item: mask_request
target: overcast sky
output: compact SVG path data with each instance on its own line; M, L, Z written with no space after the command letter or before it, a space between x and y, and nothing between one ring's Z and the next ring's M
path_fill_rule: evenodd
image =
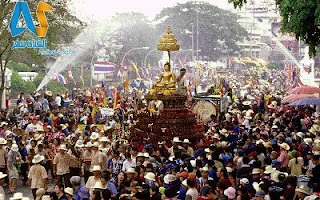
M184 3L190 0L74 0L74 4L76 13L80 18L92 18L97 19L108 16L111 16L117 12L121 12L134 11L143 13L147 16L152 19L154 15L160 12L162 8L174 6L178 3ZM228 0L203 0L224 9L233 9L233 6L230 4L228 4Z

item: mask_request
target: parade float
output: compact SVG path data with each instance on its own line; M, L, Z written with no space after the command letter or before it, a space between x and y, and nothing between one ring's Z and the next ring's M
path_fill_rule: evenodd
M183 80L185 71L182 70L178 76L171 72L170 63L170 51L179 51L180 47L169 26L157 46L157 50L168 52L169 60L164 66L164 72L159 75L159 80L154 83L152 88L145 97L147 105L145 110L136 115L134 125L131 129L131 135L144 138L148 137L155 142L157 141L170 140L174 137L193 139L201 138L205 129L204 125L200 123L196 116L186 104L187 100L187 89L184 84Z

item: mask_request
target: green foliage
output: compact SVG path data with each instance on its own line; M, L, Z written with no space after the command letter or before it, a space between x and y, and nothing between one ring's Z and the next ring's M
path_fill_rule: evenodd
M223 10L211 4L202 2L187 2L189 3L179 4L173 7L165 8L156 16L155 21L160 22L157 26L158 34L162 34L165 30L167 26L171 26L172 30L180 44L182 49L192 49L192 23L194 27L193 35L194 39L194 49L196 49L197 27L197 18L198 16L199 43L198 45L201 49L200 56L205 56L213 59L220 55L222 50L226 48L231 52L238 51L239 49L236 42L241 40L248 35L245 29L241 27L237 21L237 15L225 10Z
M295 35L298 40L299 38L309 45L309 55L316 55L317 51L317 48L319 48L320 42L320 31L319 27L320 21L320 4L319 0L275 0L280 12L282 18L281 29L283 32L296 34ZM231 3L233 3L235 7L242 7L246 2L246 0L227 0Z
M269 69L280 69L281 67L279 64L275 63L269 63L268 66Z
M12 93L17 94L21 92L27 93L31 93L36 90L36 88L32 81L24 81L20 75L19 75L17 71L13 70L12 69L11 85L11 89Z
M47 84L47 90L49 90L53 92L54 93L60 93L60 94L66 90L65 86L64 84L59 82L52 81ZM41 72L34 78L33 83L36 89L39 86L45 75L45 73Z
M52 82L48 83L47 88L47 90L49 90L53 92L55 94L62 94L66 89L63 83L57 82L50 81Z
M8 66L8 68L17 72L30 72L32 71L31 67L30 67L27 65L23 63L17 63L13 61L10 61L8 64L7 68Z

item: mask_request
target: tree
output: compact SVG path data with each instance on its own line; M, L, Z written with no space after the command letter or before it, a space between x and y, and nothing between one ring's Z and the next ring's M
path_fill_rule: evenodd
M320 42L320 30L319 26L320 22L320 5L319 0L274 0L279 9L282 19L281 24L281 28L282 32L295 34L296 38L302 40L309 45L309 55L316 55L317 51L317 48L319 48ZM248 0L229 0L229 2L234 4L235 8L239 7L241 8Z
M39 55L38 51L33 49L26 49L12 50L12 42L17 39L24 40L33 39L37 39L37 37L27 31L17 37L12 37L10 32L8 28L15 3L10 0L0 0L0 74L1 78L0 87L0 94L2 94L5 88L5 72L9 62L11 60L22 62L31 66L32 63L44 62L46 58ZM58 1L50 1L50 5L55 9L54 12L48 13L46 15L49 25L48 33L46 37L49 48L54 47L60 44L68 43L72 42L73 36L74 38L81 28L82 29L84 24L73 15L68 8L71 1L69 0L62 0ZM28 1L28 4L32 13L32 18L37 20L35 10L36 10L38 1Z
M17 71L13 70L12 69L11 86L11 91L13 94L17 94L21 92L27 93L31 93L35 91L36 89L36 88L32 81L24 81L20 75L19 75Z
M147 50L134 51L126 56L126 60L128 61L132 60L140 66L143 64L145 56L149 50L155 49L157 44L160 37L157 33L155 28L147 18L146 16L141 13L133 12L127 13L119 13L112 17L112 21L114 25L118 27L111 35L112 38L115 44L125 44L121 50L116 54L112 58L116 64L120 64L121 61L126 52L134 48L141 47L145 47L147 46L151 48ZM160 54L150 54L149 60L160 60Z
M158 34L163 33L167 26L171 26L172 29L182 49L192 49L192 23L194 28L193 34L194 42L194 48L195 50L197 42L200 50L199 55L203 57L208 57L208 59L214 60L219 54L220 56L222 50L227 50L232 52L240 50L236 44L236 42L244 39L248 35L245 29L241 27L237 20L237 15L225 10L223 10L211 4L202 2L187 2L189 3L179 4L173 7L165 8L157 15L155 19L158 24L157 26ZM199 41L196 41L197 37L196 33L198 28L199 36L198 35Z
M47 89L53 92L54 93L58 93L62 94L66 89L64 84L63 83L51 81L47 85ZM38 74L33 81L34 87L37 88L39 86L45 75L46 74L42 72Z

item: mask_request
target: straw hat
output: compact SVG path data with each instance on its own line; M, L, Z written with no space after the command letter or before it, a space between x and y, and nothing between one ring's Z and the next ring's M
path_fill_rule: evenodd
M200 168L200 171L207 171L205 172L209 171L209 169L207 165L206 165L202 168Z
M240 185L241 183L247 185L249 184L249 180L246 178L241 178L240 181Z
M145 176L143 177L146 179L152 181L156 181L155 178L156 177L154 173L150 172L147 172Z
M79 140L81 139L77 140L77 143L76 141L75 147L81 148L84 147L83 140Z
M87 148L91 148L92 147L92 143L90 141L86 143L85 146Z
M181 143L180 139L178 138L180 137L174 137L172 141L174 143Z
M283 178L287 177L288 175L288 173L281 172L277 170L276 170L272 172L271 175L271 180L275 182L279 182L279 177L282 176L283 176Z
M65 193L71 195L72 197L74 192L72 188L68 187L64 189L64 191Z
M299 137L302 139L304 138L305 134L302 132L298 132L297 135Z
M224 135L228 133L229 132L225 129L223 129L219 131L220 133Z
M17 144L13 144L11 148L12 151L17 152L19 151L18 145Z
M251 101L243 101L242 104L246 106L247 106L251 105Z
M226 169L228 173L232 173L233 169L230 167L226 167Z
M301 185L300 187L296 189L296 192L300 192L305 194L308 195L309 195L309 191L310 191L309 187L306 185Z
M93 168L89 170L92 172L97 171L101 171L101 167L99 165L95 165L92 167Z
M41 139L42 135L37 133L35 135L34 133L33 139L37 141ZM42 128L42 130L43 130L43 129Z
M47 91L44 93L48 96L52 96L52 92L51 91Z
M132 167L128 168L128 169L126 173L132 173L136 174L137 172L136 173L135 168Z
M9 199L12 200L21 200L23 197L23 193L17 192L18 193L14 193L13 197Z
M182 185L186 187L188 187L187 183L187 179L186 179L182 181Z
M220 140L220 138L219 134L215 133L212 137L214 139Z
M6 175L8 174L4 174L3 172L0 172L0 179L2 179L8 176Z
M93 187L93 189L105 189L100 181L98 181L98 183L97 181Z
M289 149L290 151L290 146L286 143L282 143L278 146L280 146L280 148L282 148L288 151Z
M137 157L144 157L144 153L143 152L139 152L137 155Z
M265 167L265 169L264 173L267 174L271 174L274 170L275 172L276 168L272 168L272 167L273 166L269 165Z
M168 174L164 176L164 183L166 184L170 184L170 183L175 181L176 180L176 176L172 174Z
M66 144L61 144L59 148L59 150L69 151L68 150L66 146Z
M149 156L150 158L149 153L145 152L144 155L145 158L149 158Z
M260 169L258 168L253 168L252 172L253 176L255 174L260 174Z
M189 139L184 139L182 143L186 144L190 144L190 143Z
M36 190L36 199L34 200L40 200L43 198L41 198L46 192L47 191L43 188L40 188Z
M44 160L44 156L38 155L39 154L35 155L33 159L32 158L32 163L36 164L39 163Z
M2 127L6 125L8 125L8 123L3 121L3 122L0 123L0 127Z
M92 145L92 147L94 147L98 148L99 146L99 142L94 142Z
M111 142L110 139L104 136L100 138L99 141L102 142Z
M0 138L0 145L5 145L7 142L4 138Z
M41 199L42 200L51 200L50 196L48 195L43 195Z
M96 132L92 132L92 135L90 137L91 140L95 140L98 139L99 135L100 134Z
M196 160L190 160L190 163L194 169L196 166Z

